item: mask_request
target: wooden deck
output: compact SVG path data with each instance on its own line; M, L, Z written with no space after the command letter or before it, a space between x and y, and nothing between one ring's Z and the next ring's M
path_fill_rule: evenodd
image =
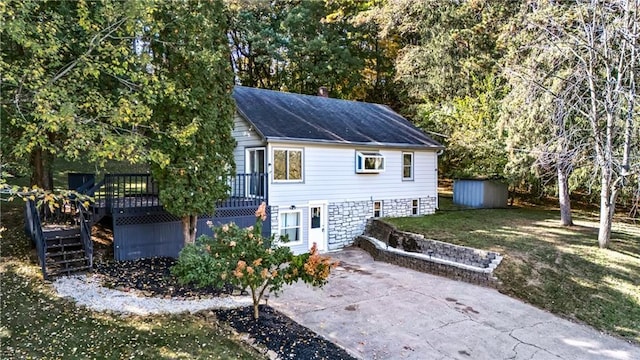
M150 174L107 174L101 182L85 184L81 188L85 194L91 196L94 200L91 206L94 223L106 216L110 216L113 226L113 240L114 256L117 261L157 256L177 257L183 243L180 219L166 211L158 197L159 189ZM267 202L267 174L239 174L229 181L230 194L228 198L219 202L210 214L201 214L198 221L198 234L213 234L207 223L210 221L217 225L233 222L241 226L249 226L255 224L255 212L262 202ZM270 225L263 226L265 236L270 236ZM269 219L264 224L271 224Z

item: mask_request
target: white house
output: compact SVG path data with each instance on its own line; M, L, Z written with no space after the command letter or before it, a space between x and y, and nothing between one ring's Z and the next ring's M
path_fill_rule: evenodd
M271 210L271 234L290 236L287 245L296 253L306 252L315 241L320 250L334 250L351 244L356 236L362 233L367 219L373 217L433 214L437 206L437 155L444 146L431 139L400 115L383 105L236 86L233 93L237 106L233 134L238 143L234 153L238 172L267 175L247 182L247 193L266 197Z

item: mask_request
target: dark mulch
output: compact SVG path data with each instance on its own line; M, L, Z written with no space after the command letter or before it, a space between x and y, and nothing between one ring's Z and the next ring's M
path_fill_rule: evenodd
M171 258L158 257L131 261L111 262L96 264L93 272L103 275L103 285L112 288L135 289L142 291L151 296L191 298L197 298L203 296L217 296L223 294L230 294L234 289L230 286L223 289L211 287L197 287L193 285L184 285L179 283L176 277L170 273L170 268L175 264L176 260Z
M239 332L250 334L259 343L267 347L278 354L283 359L355 359L344 350L305 327L300 325L281 313L266 305L260 305L259 310L260 315L257 321L253 319L253 307L247 307L236 309L227 309L214 311L219 320L227 323Z
M217 318L242 333L247 333L259 344L275 352L283 359L354 359L344 350L272 308L261 304L260 309L260 317L256 322L253 318L253 307L215 311ZM95 265L94 272L103 275L103 285L114 288L138 289L152 296L194 298L205 296L215 296L234 292L232 286L222 290L211 287L201 288L190 285L181 285L170 272L170 267L175 264L175 260L170 258L152 258L132 261L99 263Z

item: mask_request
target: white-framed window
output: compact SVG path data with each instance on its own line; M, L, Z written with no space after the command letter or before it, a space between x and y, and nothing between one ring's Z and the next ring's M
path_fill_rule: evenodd
M285 211L280 211L278 215L279 217L279 234L281 238L286 236L288 238L286 242L283 241L279 242L283 245L289 246L302 244L302 214L301 210L294 210L290 211L289 210Z
M385 160L383 155L378 152L372 152L356 151L356 173L379 173L385 171Z
M291 181L292 182L303 182L303 149L278 148L274 148L273 153L273 177L274 181L279 182Z
M373 216L374 218L378 218L382 216L382 201L374 201L373 204Z
M402 155L402 179L406 181L409 180L413 180L414 174L414 154L411 152L403 152Z
M412 202L412 215L418 215L419 213L419 199L413 199Z

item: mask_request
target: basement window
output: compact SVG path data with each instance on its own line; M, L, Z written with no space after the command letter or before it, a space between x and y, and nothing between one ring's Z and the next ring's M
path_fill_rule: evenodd
M418 215L419 213L419 199L413 199L412 202L412 215Z
M356 173L380 173L384 171L385 167L385 162L384 156L377 152L364 152L356 151Z
M382 216L382 201L374 201L373 206L373 216L374 218L378 218Z

